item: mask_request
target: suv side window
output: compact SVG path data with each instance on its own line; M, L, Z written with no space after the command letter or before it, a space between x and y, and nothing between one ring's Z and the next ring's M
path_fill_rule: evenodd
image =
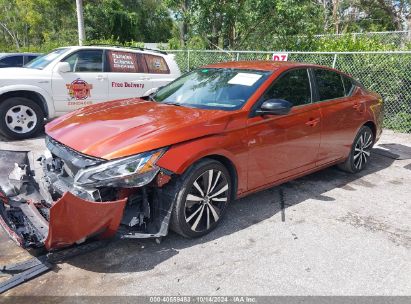
M16 56L9 56L0 60L0 66L5 67L19 67L23 66L23 56L19 55L14 55Z
M27 55L26 57L25 55L25 61L24 59L25 63L23 64L26 64L38 57L39 56L31 55Z
M110 72L121 73L147 73L148 71L147 65L143 59L142 54L137 53L133 52L129 52L109 50L105 53L107 53L107 59Z
M104 68L103 51L101 50L81 50L71 55L62 61L68 62L71 68L71 72L103 72Z
M333 71L322 69L314 69L314 74L315 74L318 91L319 97L319 101L321 101L339 98L346 96L346 93L344 89L342 78L340 74Z
M148 69L148 73L155 74L170 74L170 71L164 58L160 56L145 54L144 53L144 57L147 64Z
M282 99L286 100L290 102L295 106L307 104L311 103L312 100L311 95L310 82L308 73L307 69L296 69L287 72L274 81L274 84L265 92L263 96L263 100L274 99Z

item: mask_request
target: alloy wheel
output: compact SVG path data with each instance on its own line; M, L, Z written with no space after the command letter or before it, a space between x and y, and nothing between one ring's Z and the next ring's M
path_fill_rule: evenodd
M357 170L361 170L366 164L370 156L370 152L373 141L373 137L371 133L364 131L359 137L355 145L354 149L354 153L353 157L354 165Z
M28 106L22 105L18 105L12 107L6 112L5 119L6 124L8 128L14 132L19 133L27 133L31 131L36 127L37 121L37 116L34 110Z
M219 221L227 204L229 195L229 185L227 179L222 171L215 169L211 169L206 171L195 180L188 192L185 203L185 218L186 222L192 231L199 232L207 231Z

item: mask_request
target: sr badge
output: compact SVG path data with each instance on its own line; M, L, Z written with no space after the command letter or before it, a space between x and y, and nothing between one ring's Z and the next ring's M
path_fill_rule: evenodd
M91 89L93 88L93 84L89 84L85 81L78 78L71 83L66 85L69 95L72 99L78 100L82 100L86 99L91 96Z

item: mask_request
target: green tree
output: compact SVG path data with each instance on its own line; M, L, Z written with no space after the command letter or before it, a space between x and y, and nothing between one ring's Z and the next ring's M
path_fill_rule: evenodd
M142 0L138 1L122 0L101 0L87 2L84 8L86 31L87 38L91 40L104 40L111 39L123 43L130 41L161 42L166 42L171 36L172 21L166 8L161 1L153 0Z

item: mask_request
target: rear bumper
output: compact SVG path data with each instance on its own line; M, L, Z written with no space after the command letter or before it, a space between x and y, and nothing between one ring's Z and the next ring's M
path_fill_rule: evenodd
M40 247L44 246L47 250L56 249L79 243L92 236L98 236L102 238L107 238L113 236L116 232L120 224L126 202L126 199L109 202L92 202L81 199L68 192L67 192L47 210L39 203L35 203L31 201L17 201L0 194L0 224L11 238L19 245L25 248L30 247ZM45 215L49 212L48 220Z

